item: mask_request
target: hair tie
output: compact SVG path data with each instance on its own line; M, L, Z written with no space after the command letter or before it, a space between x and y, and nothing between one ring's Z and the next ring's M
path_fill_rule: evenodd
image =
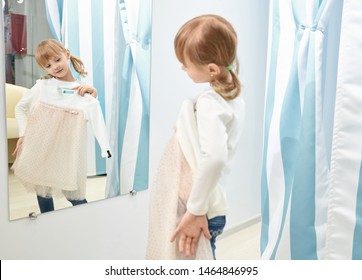
M232 71L233 70L233 66L231 65L230 65L226 67L228 71Z

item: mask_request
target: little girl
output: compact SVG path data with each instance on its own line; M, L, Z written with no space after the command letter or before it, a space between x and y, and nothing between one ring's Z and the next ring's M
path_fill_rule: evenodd
M74 205L86 203L85 192L87 172L86 155L87 132L86 122L90 123L102 150L102 157L110 156L110 150L103 115L98 101L96 89L86 84L82 84L73 77L68 61L70 61L74 69L82 76L86 76L83 62L78 58L71 55L69 50L65 49L59 42L53 39L48 39L40 43L36 49L35 56L36 62L48 73L43 79L39 79L36 83L23 97L18 103L15 109L15 113L19 130L19 139L13 155L16 159L12 167L15 175L24 185L28 190L35 191L41 213L55 210L52 197L61 193Z
M237 76L236 62L237 35L230 23L220 16L214 15L204 15L192 19L184 24L177 33L174 43L176 55L184 70L195 83L209 83L210 87L193 99L188 99L183 103L176 125L176 132L168 144L161 160L152 190L149 225L149 235L147 253L147 259L180 259L185 258L208 259L215 258L215 241L217 236L222 233L226 221L225 216L228 211L228 207L224 190L226 176L229 172L242 130L244 115L244 102L240 94L241 86Z

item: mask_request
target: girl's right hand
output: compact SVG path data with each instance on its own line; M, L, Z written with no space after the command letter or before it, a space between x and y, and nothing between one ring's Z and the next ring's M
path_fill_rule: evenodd
M25 137L19 137L19 138L17 142L16 147L13 153L12 154L13 157L16 157L19 150L23 142L23 138Z
M94 87L84 84L78 86L74 88L73 89L73 90L77 90L78 94L82 96L86 95L84 94L89 94L95 98L97 97L97 91Z

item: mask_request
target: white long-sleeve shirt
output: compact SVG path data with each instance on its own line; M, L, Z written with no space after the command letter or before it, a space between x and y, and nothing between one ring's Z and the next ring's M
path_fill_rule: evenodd
M69 109L80 110L84 112L85 119L89 122L94 132L95 137L100 145L102 152L102 157L108 157L110 149L107 133L102 111L98 100L88 94L81 96L71 89L80 85L79 81L70 82L62 81L52 78L50 79L39 79L36 83L21 99L15 107L15 116L17 121L19 132L19 137L24 136L29 113L33 110L34 106L40 102Z
M194 134L194 143L190 145L183 145L186 158L191 146L198 145L197 149L194 149L193 154L197 150L195 157L196 165L194 168L194 180L190 196L187 205L187 210L194 215L206 215L210 218L228 213L228 206L224 189L225 181L226 177L230 170L232 160L235 154L242 130L244 121L245 109L244 99L241 96L233 100L228 101L224 99L211 88L198 96L195 107L196 122L194 131L188 134ZM178 124L185 123L181 129L180 134L184 131L191 130L188 124L192 123L192 119L180 113L179 118L184 119ZM182 143L184 135L178 135Z

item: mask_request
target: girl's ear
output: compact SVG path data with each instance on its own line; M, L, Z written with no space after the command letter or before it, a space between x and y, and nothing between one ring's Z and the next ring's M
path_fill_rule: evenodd
M219 75L221 71L219 66L214 63L210 63L209 65L208 63L208 68L210 76L215 76Z
M66 53L66 55L69 60L70 57L70 52L67 48Z

